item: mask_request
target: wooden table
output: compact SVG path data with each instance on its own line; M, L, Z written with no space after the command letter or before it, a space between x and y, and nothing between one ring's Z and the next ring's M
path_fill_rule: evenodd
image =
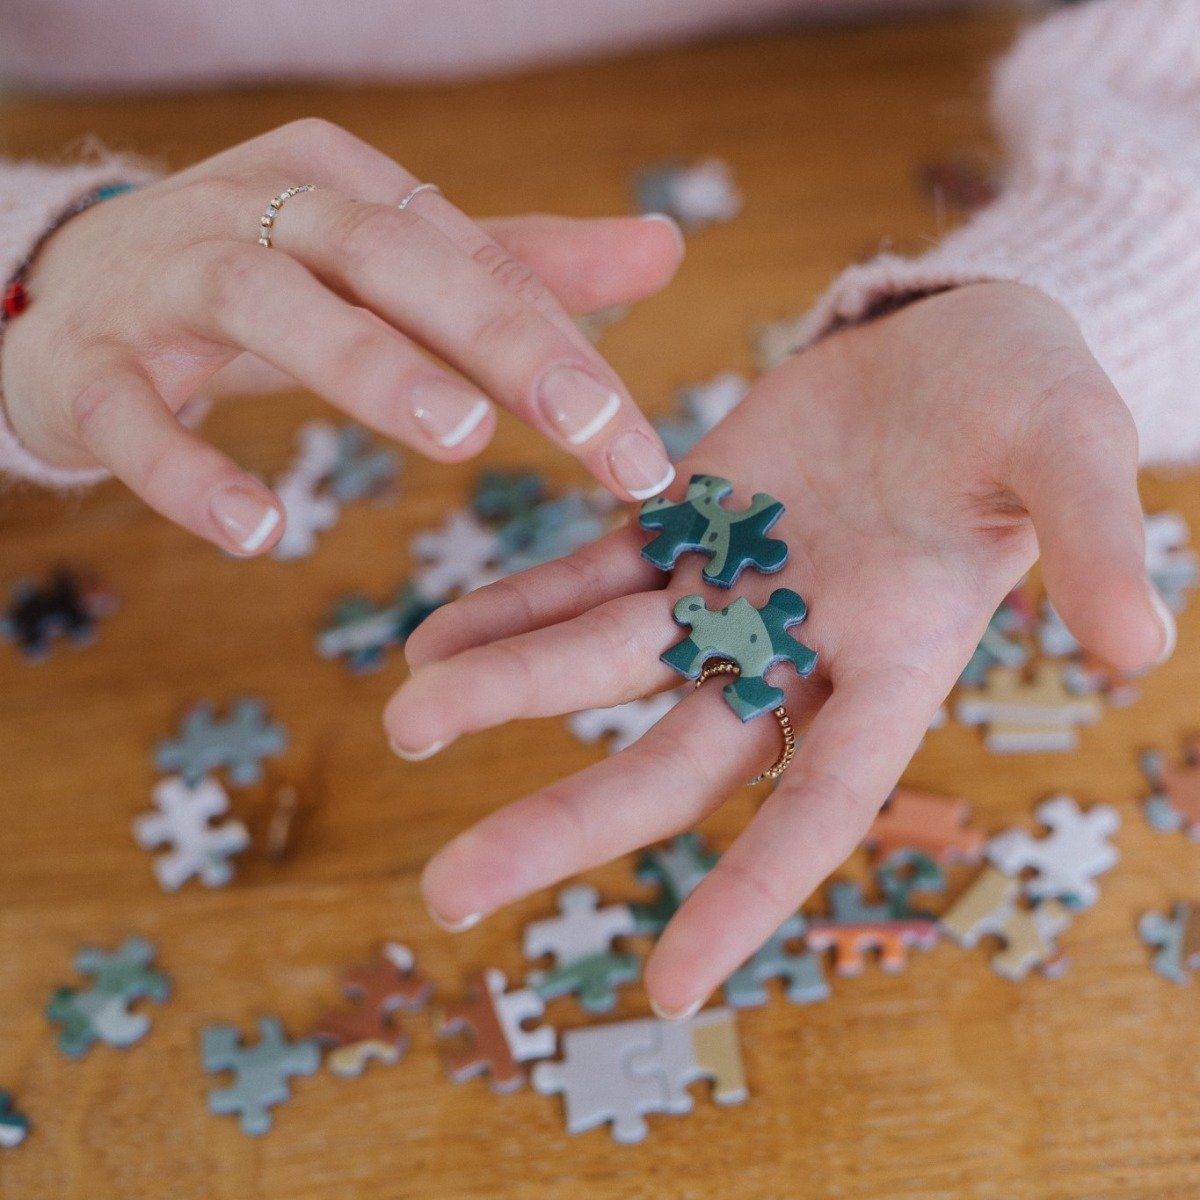
M338 973L387 936L406 940L447 997L469 969L491 963L519 978L521 924L553 906L545 895L455 938L431 926L417 897L418 870L433 850L485 811L595 758L553 720L460 741L433 765L409 766L388 755L378 713L404 669L396 655L381 674L356 678L314 656L313 636L331 601L353 590L384 596L407 571L407 540L466 497L474 468L440 469L411 459L398 504L353 506L307 562L231 562L151 514L115 485L78 500L26 493L3 500L0 582L64 561L94 566L122 598L96 644L31 667L0 645L0 1086L14 1090L36 1129L21 1149L0 1153L0 1194L7 1200L380 1197L814 1197L1194 1197L1200 1187L1200 1059L1196 1051L1197 994L1153 976L1133 931L1137 913L1195 891L1200 850L1182 837L1153 834L1137 815L1139 746L1171 746L1196 721L1200 603L1185 616L1176 661L1148 681L1135 708L1109 712L1075 755L994 757L964 728L936 732L908 771L909 782L966 796L989 829L1017 821L1055 790L1120 806L1122 862L1068 936L1069 975L1011 985L989 971L985 953L945 945L916 957L905 974L834 981L834 1001L800 1010L778 1001L740 1017L752 1101L726 1110L700 1099L690 1118L657 1118L644 1145L620 1149L601 1131L569 1139L557 1100L526 1091L498 1099L479 1081L455 1087L442 1076L428 1022L414 1017L410 1058L357 1080L301 1079L269 1136L255 1141L207 1109L197 1046L201 1026L277 1013L298 1034L336 997ZM748 198L742 219L694 236L679 281L608 334L603 347L649 409L665 410L674 386L749 363L748 330L803 307L842 264L886 240L906 249L936 235L939 220L913 184L924 158L987 144L982 69L1013 33L1006 19L968 19L808 34L698 48L466 87L266 90L129 101L2 101L0 116L9 153L47 156L87 132L180 165L298 115L321 113L381 146L475 213L546 209L592 215L625 209L630 171L663 156L717 154L729 161ZM274 778L295 780L309 805L293 858L281 867L249 854L229 889L161 894L129 832L156 779L149 751L192 700L262 694L292 734ZM41 1013L53 986L73 981L72 955L84 943L111 945L131 931L152 937L176 986L144 1043L125 1053L101 1046L79 1063L60 1056ZM321 410L310 396L228 403L211 420L214 440L268 476L286 464L297 422ZM579 481L574 469L508 422L487 457L489 465L537 464L559 485ZM1147 507L1180 507L1200 529L1196 478L1146 478ZM742 795L710 823L713 841L726 845L752 809ZM270 789L238 792L235 806L261 836ZM596 875L607 898L641 895L622 862ZM643 1014L644 996L632 990L617 1015ZM578 1022L573 1004L557 1001L555 1019Z

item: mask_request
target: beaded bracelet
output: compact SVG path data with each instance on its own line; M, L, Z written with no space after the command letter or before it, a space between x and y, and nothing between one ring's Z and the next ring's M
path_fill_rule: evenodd
M6 282L0 307L0 330L10 320L21 314L28 307L29 297L25 284L25 280L39 252L49 238L70 220L100 202L134 190L135 183L120 182L100 186L85 194L60 213L39 238Z

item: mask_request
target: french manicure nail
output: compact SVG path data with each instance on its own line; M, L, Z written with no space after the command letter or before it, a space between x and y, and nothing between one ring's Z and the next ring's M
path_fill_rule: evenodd
M544 373L536 388L537 403L545 419L572 445L580 445L594 436L610 422L621 408L621 396L610 385L600 382L578 367L558 364Z
M645 500L662 492L674 479L676 473L661 444L656 444L639 431L628 431L613 441L607 452L609 466L618 482L637 500Z
M275 505L265 502L259 493L239 484L232 484L214 492L209 498L209 510L213 519L240 553L250 555L261 549L281 520L280 511Z
M410 750L398 744L395 740L390 740L391 750L399 757L409 762L420 762L429 759L445 748L447 742L439 741L419 750Z
M1160 665L1166 662L1173 654L1177 643L1177 624L1175 618L1155 586L1151 585L1151 598L1157 615L1163 628L1164 638L1163 646L1154 665Z
M700 1009L704 1002L704 998L698 999L681 1009L675 1010L662 1006L652 997L650 1001L651 1007L656 1016L663 1020L672 1021L683 1021L695 1015Z
M657 222L665 224L671 229L675 237L679 251L681 255L685 252L686 245L683 232L677 221L667 213L656 212L643 215L642 220Z
M414 384L409 397L413 416L423 431L442 447L453 448L464 442L486 417L490 409L488 401L469 388L446 379L427 379Z
M448 932L455 933L467 931L477 925L482 920L483 914L479 913L472 913L456 921L452 921L442 916L431 907L427 905L429 916L438 927Z

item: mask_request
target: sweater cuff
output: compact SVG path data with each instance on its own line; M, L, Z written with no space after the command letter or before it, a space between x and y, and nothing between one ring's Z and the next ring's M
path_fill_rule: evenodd
M34 162L0 162L0 282L10 279L44 233L76 200L109 183L146 183L157 177L144 163L126 157L94 153L87 162L65 166ZM69 469L46 464L20 443L10 423L0 394L0 475L25 480L55 489L83 488L108 478L110 472L101 468ZM0 327L0 355L3 351L2 327Z

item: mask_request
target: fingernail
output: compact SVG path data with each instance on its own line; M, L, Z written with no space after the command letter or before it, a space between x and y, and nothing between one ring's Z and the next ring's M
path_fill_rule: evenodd
M1151 584L1151 599L1157 615L1163 628L1164 638L1163 646L1157 659L1155 665L1160 665L1168 660L1172 655L1177 645L1177 624L1175 618L1157 589Z
M429 759L445 748L447 743L443 741L436 742L431 745L419 750L410 750L400 745L394 740L390 740L390 746L392 750L398 757L411 762L419 762Z
M695 1015L700 1009L704 1002L704 998L698 999L681 1009L673 1010L660 1005L652 996L650 1002L652 1010L656 1016L663 1020L670 1021L683 1021Z
M274 505L264 501L259 493L239 484L233 484L214 492L209 499L209 510L213 519L241 553L252 554L261 549L281 520L279 509Z
M410 394L410 404L415 419L423 431L442 447L451 448L458 446L474 431L488 414L490 406L486 400L470 389L447 380L431 379L416 383Z
M667 213L657 212L643 215L643 220L663 223L669 226L675 237L679 253L681 257L685 251L686 245L683 232L677 221Z
M607 452L609 465L617 481L637 500L644 500L660 493L674 480L676 473L660 443L656 444L639 431L628 431L613 441Z
M429 916L438 927L448 932L454 933L463 932L470 929L479 924L483 917L483 913L472 913L456 921L449 920L438 913L431 907L426 905Z
M579 445L589 440L610 422L621 408L621 396L610 385L600 382L578 367L560 364L550 368L541 378L536 389L537 403L545 419L572 445Z

